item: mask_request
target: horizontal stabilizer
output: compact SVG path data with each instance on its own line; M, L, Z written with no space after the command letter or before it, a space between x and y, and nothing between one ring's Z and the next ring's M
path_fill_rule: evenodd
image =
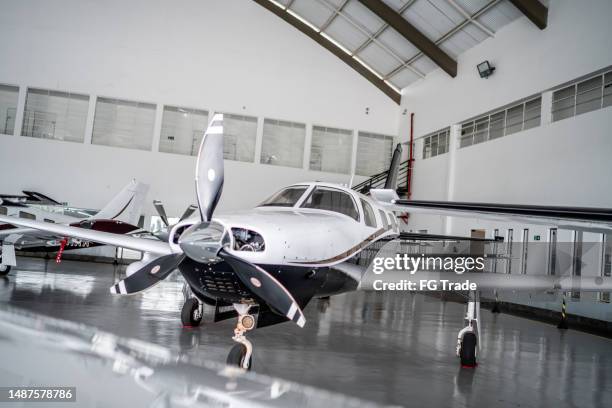
M371 189L370 194L373 199L379 202L393 204L399 198L395 190L391 189Z

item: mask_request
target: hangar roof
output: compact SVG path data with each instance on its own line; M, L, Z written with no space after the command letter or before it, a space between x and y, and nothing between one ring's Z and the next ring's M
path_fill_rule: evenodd
M495 34L499 29L518 18L524 13L531 19L527 10L519 10L523 1L519 0L295 0L254 0L290 23L337 55L348 64L361 65L356 70L364 68L368 71L362 74L398 102L400 90L440 67L452 76L456 76L456 60L457 56Z

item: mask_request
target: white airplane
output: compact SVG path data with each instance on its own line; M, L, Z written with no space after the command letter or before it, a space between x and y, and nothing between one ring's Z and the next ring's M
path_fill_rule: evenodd
M51 252L59 250L58 259L65 250L79 249L100 246L99 242L83 240L73 237L68 238L64 235L41 233L40 229L26 228L16 228L15 217L29 219L81 228L118 234L134 233L140 230L136 225L140 216L145 197L148 191L148 185L132 180L112 199L100 210L92 215L87 211L79 211L75 209L65 212L59 203L37 193L33 193L50 200L41 203L55 204L61 211L55 211L45 208L45 205L29 205L20 196L4 196L0 200L0 215L10 216L10 222L0 224L0 277L8 274L12 266L16 266L15 249L33 252Z
M366 269L348 261L379 240L397 237L400 232L394 211L420 210L420 206L399 200L391 188L372 190L370 198L343 186L319 182L299 183L282 189L254 209L213 216L224 183L223 150L223 115L216 114L202 139L197 160L195 181L199 212L198 216L181 221L171 228L167 242L22 219L0 216L0 222L10 222L19 226L140 251L144 254L142 260L131 264L126 271L127 277L110 288L112 294L130 295L148 289L167 277L177 268L186 280L188 294L181 314L184 325L196 326L201 322L203 304L215 305L214 322L238 316L233 338L236 343L230 352L226 362L247 369L251 367L252 343L244 336L249 330L291 320L302 328L307 323L302 310L313 297L324 297L359 289ZM470 298L465 328L459 333L457 353L463 365L475 365L478 342L479 303L476 293ZM612 217L598 218L585 209L580 213L566 208L564 213L557 208L556 212L541 213L528 221L555 225L566 221L577 227L612 229ZM508 275L503 287L534 290L571 290L572 284L551 275L538 280L526 276ZM439 210L454 215L517 216L505 208L472 210L460 209L452 211L443 206L453 203L438 203ZM605 290L612 287L610 278L598 278L597 282L583 281L579 290ZM483 278L483 273L464 273L461 278ZM387 187L392 186L397 170L392 170ZM425 211L437 209L432 203ZM399 155L392 162L399 162Z

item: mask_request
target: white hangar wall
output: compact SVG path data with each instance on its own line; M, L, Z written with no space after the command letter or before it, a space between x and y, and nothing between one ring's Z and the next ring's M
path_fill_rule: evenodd
M90 96L89 115L84 143L73 143L16 136L0 135L0 191L14 194L23 189L35 189L77 206L98 208L133 177L151 185L146 213L153 215L152 198L163 199L169 213L179 215L194 199L193 177L195 158L157 152L163 104L258 117L258 141L260 145L264 117L307 124L306 145L308 150L312 124L396 136L399 106L332 54L273 14L249 0L183 0L176 2L157 0L122 1L62 0L51 2L40 0L0 1L0 52L3 62L0 66L0 83L20 86L20 106L24 103L27 87L82 93ZM156 104L157 116L152 151L141 151L90 144L95 97L108 97ZM349 175L309 171L307 154L302 169L226 160L226 180L220 210L228 210L252 206L283 185L304 180L348 181ZM18 110L15 134L19 134L23 113Z
M546 91L600 70L612 70L612 48L609 43L612 33L609 17L612 13L612 2L601 0L586 3L567 0L550 0L549 5L548 27L542 31L524 17L504 27L490 38L458 57L459 72L456 78L451 78L439 70L431 74L427 78L403 90L402 107L415 114L414 135L418 138L451 126L451 136L456 138L456 146L451 140L449 153L423 159L423 139L416 139L413 199L545 205L604 207L612 209L612 189L610 184L612 148L612 106L558 121L551 121L551 93ZM471 146L458 148L461 122L539 94L543 97L541 125L533 128ZM508 229L513 228L514 242L522 242L523 229L527 228L530 242L537 234L546 243L550 227L488 222L464 218L451 218L411 214L408 229L470 236L470 229L485 229L490 238L496 228L506 239ZM569 312L612 321L612 311L609 304L586 302L570 303ZM585 254L583 261L590 265L581 274L594 276L601 273L601 250L597 255ZM530 254L528 273L546 273L546 254ZM497 69L489 79L480 79L475 65L488 59ZM405 142L409 133L409 114L400 116L400 139ZM560 310L559 300L549 303L517 298L519 302ZM595 242L597 249L601 247L601 234L584 233L583 242ZM572 232L559 230L558 242L573 242ZM598 301L597 294L583 294L582 299Z

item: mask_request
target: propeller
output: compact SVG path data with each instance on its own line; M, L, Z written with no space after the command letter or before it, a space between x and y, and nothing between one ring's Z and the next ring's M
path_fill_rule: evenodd
M223 167L223 114L216 114L204 135L200 146L196 168L196 190L202 223L192 227L199 227L199 234L204 233L204 238L196 235L197 240L192 240L197 250L199 243L206 242L206 228L220 197L222 189L224 176ZM111 293L118 294L132 294L148 289L167 277L182 262L187 252L158 257L149 261L150 254L146 254L139 263L130 265L131 268L140 268L110 288ZM168 218L164 207L161 201L156 200L152 203L168 230L170 226ZM181 217L181 221L190 216L195 210L196 206L189 206ZM158 238L170 241L170 235L167 231L157 234ZM220 249L222 245L217 245L214 254ZM193 229L189 228L185 233Z
M277 313L285 316L302 328L306 321L303 312L296 301L291 294L279 281L266 271L258 266L243 259L233 255L223 249L220 249L218 256L225 260L234 270L240 280L250 291L263 300Z
M226 261L232 268L241 282L257 297L265 302L277 313L285 316L303 328L306 321L302 311L290 292L279 281L266 271L258 266L231 253L224 249L224 245L229 242L229 233L223 225L212 220L213 213L221 196L224 180L223 145L223 115L216 113L201 142L196 169L196 191L202 223L194 225L185 231L179 238L179 245L186 256L197 262L208 262L216 258L220 258Z
M169 220L163 204L160 200L153 200L153 204L156 210L162 221L166 227L170 227ZM180 222L186 219L194 213L198 206L190 205L185 210L178 222Z
M202 221L206 222L212 220L212 215L221 195L224 181L223 144L223 114L216 114L208 128L203 138L199 149L195 180L196 184L196 192Z
M166 227L169 227L169 221L164 207L161 201L157 200L153 200L153 204L156 210L162 221Z
M198 207L194 205L189 205L191 206L187 207L182 216L180 217L179 222L180 222L190 217L195 211Z
M178 266L185 257L183 254L171 254L156 258L151 261L146 263L133 273L126 278L118 282L109 289L112 294L134 294L150 288L157 284L170 275Z

